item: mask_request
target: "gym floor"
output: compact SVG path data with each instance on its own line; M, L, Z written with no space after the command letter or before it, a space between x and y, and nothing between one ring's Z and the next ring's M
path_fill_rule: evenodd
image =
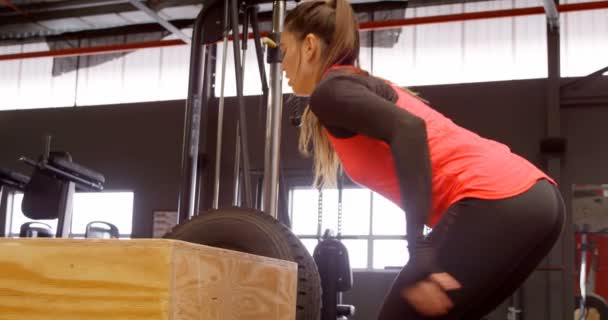
M608 63L608 1L592 1L594 6L584 6L585 1L563 0L559 32L550 28L542 1L514 0L463 1L411 1L407 9L388 8L376 0L359 12L360 19L373 27L361 33L361 66L402 86L408 86L457 123L484 136L501 141L557 178L569 211L567 227L555 248L514 297L489 314L487 319L505 319L514 303L524 311L517 319L554 320L572 319L578 280L574 224L590 223L595 227L608 227L608 191L590 201L574 196L577 189L603 190L608 181L608 155L603 124L608 117L608 79L605 74ZM44 150L44 136L51 134L55 148L69 152L76 162L105 175L104 191L97 195L76 193L71 237L84 238L86 223L100 219L117 225L121 238L149 238L161 236L177 210L180 185L190 46L183 41L190 40L193 22L201 8L200 1L142 1L149 9L138 8L128 1L35 1L5 0L0 5L0 167L26 173L30 169L18 160L21 155L36 159ZM397 271L387 267L405 264L407 258L373 249L381 240L402 243L405 229L393 228L399 216L384 218L376 216L369 200L364 215L349 213L361 206L344 202L343 229L355 239L345 241L352 254L351 263L354 267L354 287L344 294L344 302L357 308L356 320L372 320ZM311 249L317 232L317 192L311 188L311 161L297 153L298 129L290 124L295 101L285 83L280 162L284 173L279 211L282 219L291 220L293 232ZM215 57L214 95L204 107L201 137L200 212L212 207L222 59L220 42L212 53ZM265 108L254 49L247 52L244 92L252 177L255 183L264 165ZM219 207L233 205L236 128L238 113L233 53L229 51L226 70ZM0 237L18 237L21 224L29 221L20 210L21 193L8 190L0 197ZM323 209L324 227L336 228L337 205L327 204ZM541 143L547 137L563 137L567 142L566 150L556 150ZM391 29L374 29L374 24L384 20L401 21ZM334 189L323 198L328 204L335 200ZM471 12L489 12L472 20ZM259 25L266 32L271 24L266 20ZM347 180L345 188L357 188ZM599 251L608 257L608 247ZM596 284L596 293L606 288ZM489 17L498 12L503 18ZM46 221L54 228L57 221ZM537 8L523 12L520 8Z

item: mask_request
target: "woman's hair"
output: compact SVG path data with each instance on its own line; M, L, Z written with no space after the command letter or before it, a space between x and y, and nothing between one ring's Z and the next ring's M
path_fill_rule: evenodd
M286 15L285 22L285 29L295 35L297 40L301 41L309 34L313 34L322 40L322 50L320 68L314 71L316 83L318 83L325 72L334 65L356 65L359 55L359 32L358 23L352 8L347 0L312 0L304 1ZM315 187L331 186L335 185L337 174L340 164L339 160L322 126L316 117L307 105L302 115L299 142L299 151L309 157L312 148L314 168L314 183Z

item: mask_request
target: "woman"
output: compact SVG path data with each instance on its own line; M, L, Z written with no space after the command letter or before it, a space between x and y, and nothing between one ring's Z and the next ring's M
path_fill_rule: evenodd
M479 319L494 309L520 286L555 244L563 228L564 208L562 199L554 181L540 170L502 144L482 137L457 125L409 92L355 67L359 50L358 25L350 4L345 0L305 1L287 14L280 46L283 56L283 69L295 94L310 97L309 105L303 114L299 149L306 154L312 149L316 185L328 185L334 182L340 164L352 180L392 200L406 212L409 261L396 279L382 306L379 319ZM424 224L434 228L428 236L423 235Z

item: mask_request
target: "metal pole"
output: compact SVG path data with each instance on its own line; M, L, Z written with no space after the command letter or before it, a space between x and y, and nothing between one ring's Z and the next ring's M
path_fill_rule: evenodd
M559 4L559 0L546 0L545 4L547 8L546 13L548 75L546 83L545 132L545 137L550 138L557 137L561 137L560 92L560 83L561 79L560 64L560 30L559 15L554 12L551 7ZM563 272L561 275L553 273L547 273L545 276L546 311L547 319L559 319L561 315L565 315L572 314L573 310L572 293L568 294L568 288L572 286L568 272ZM559 184L561 180L561 155L557 156L548 154L545 163L546 172ZM567 254L564 250L569 240L568 237L561 237L558 247L561 247L561 253L557 250L551 251L545 260L547 265L554 265L553 261L561 257L561 263L566 266L568 263ZM560 284L562 288L560 295L556 295L554 288ZM553 1L553 5L550 4L546 1ZM524 316L528 315L524 309ZM564 232L565 236L570 233ZM566 221L566 226L570 223Z
M70 238L73 213L73 197L75 193L75 183L70 181L63 184L61 194L62 201L60 205L59 212L59 216L57 220L57 224L56 235L57 238Z
M233 206L240 206L240 199L241 195L240 188L241 188L240 183L240 141L240 132L239 134L240 126L237 120L236 127L236 141L235 146L234 169L234 185Z
M219 191L220 187L221 165L222 138L223 130L223 123L225 100L225 81L227 61L227 53L228 37L229 33L228 28L228 24L229 14L228 16L229 7L228 2L225 0L223 26L224 34L223 41L222 68L221 72L222 76L220 86L220 92L218 112L216 143L215 171L212 208L217 210L219 203Z
M12 218L12 211L9 211L9 207L7 206L8 198L7 193L3 192L4 188L2 184L0 184L0 212L4 212L6 215L5 219L1 219L0 222L0 237L5 237L9 235L10 235L10 230L9 230L11 222L10 221Z
M261 42L261 35L259 31L258 10L257 5L252 7L248 8L248 12L251 16L250 19L251 23L256 55L262 88L263 96L265 100L268 95L268 82L266 76L266 74L263 57L263 50Z
M234 189L233 206L240 206L242 202L242 195L241 172L241 151L243 140L240 133L240 123L237 119L236 128L236 134L235 157L234 161L235 165L234 170ZM242 57L241 74L242 84L246 80L244 79L246 66L247 39L244 38L242 45ZM248 27L249 23L248 14L248 10L246 10L244 16L243 30L241 34L246 35L248 32ZM255 207L255 201L248 205Z
M202 95L203 85L201 79L202 63L205 50L202 44L202 40L204 21L209 8L204 8L199 14L193 27L193 31L190 61L189 79L188 96L186 102L186 108L184 124L182 156L181 163L181 180L178 207L178 223L186 221L194 215L194 210L196 197L195 193L196 187L197 168L199 148L200 128L202 101Z
M269 214L276 219L278 215L279 166L280 156L281 127L282 113L282 77L280 53L279 48L274 48L275 54L274 60L269 55L270 69L270 93L268 103L268 116L266 121L271 120L270 126L267 121L266 143L270 142L270 148L266 147L266 151L271 153L266 155L265 174L264 210ZM284 0L275 0L273 3L273 12L272 35L273 39L277 44L280 43L280 37L283 30L283 25L286 5Z
M204 104L208 105L210 100L213 95L213 89L215 81L215 63L217 52L217 47L214 43L206 46L204 57L204 74L202 94ZM198 161L197 180L196 198L194 212L197 214L201 212L201 208L203 205L205 195L203 191L205 183L205 170L207 167L207 159L206 152L208 139L202 139L200 145L203 152L199 153ZM201 128L208 128L208 117L209 109L201 109Z
M241 192L240 173L241 149L240 124L237 119L236 126L236 133L234 165L234 181L233 206L239 206L241 202ZM247 39L243 39L242 48L242 60L241 73L242 81L244 84L244 78L246 63ZM244 14L243 30L241 34L248 34L249 18L249 9L247 9Z
M550 27L554 27L559 26L559 13L557 8L558 4L556 4L554 0L543 0L543 3L547 17L547 22Z
M181 196L179 208L180 208L179 218L184 221L194 216L194 210L196 197L195 196L198 161L200 134L200 128L202 105L202 88L200 79L196 81L196 94L194 94L191 101L185 102L192 105L187 112L187 118L186 130L188 135L186 139L187 143L184 146L184 157L182 160L182 182L183 192ZM205 47L199 50L202 56L204 55Z
M231 0L231 21L233 33L235 36L233 38L233 46L235 67L237 90L237 94L239 109L239 117L241 132L241 152L242 152L244 192L244 203L246 207L252 207L252 190L250 176L250 167L247 128L247 123L245 107L245 103L243 95L243 85L241 56L239 54L240 41L239 36L239 30L238 9L237 0Z

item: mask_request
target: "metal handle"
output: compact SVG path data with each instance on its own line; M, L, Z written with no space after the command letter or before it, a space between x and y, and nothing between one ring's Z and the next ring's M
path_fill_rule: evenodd
M51 144L52 136L50 135L46 135L45 138L45 144L44 148L43 161L48 161L50 158L51 148Z

